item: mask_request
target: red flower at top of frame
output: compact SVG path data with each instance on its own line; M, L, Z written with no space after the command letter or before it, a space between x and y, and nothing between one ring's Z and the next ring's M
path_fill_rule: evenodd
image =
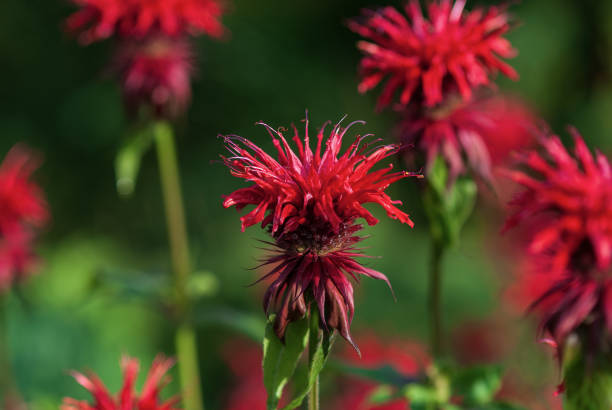
M122 37L142 38L151 34L164 34L170 36L178 36L186 33L197 34L205 33L214 37L220 37L226 32L219 20L224 11L222 3L218 0L72 0L82 8L67 19L67 27L69 31L79 33L80 40L86 44L109 37L115 34Z
M379 222L363 205L367 203L376 203L382 206L390 217L413 226L409 216L396 207L402 202L392 200L384 191L394 182L411 175L406 172L389 173L393 166L372 170L380 161L396 153L399 148L393 144L374 148L362 141L369 135L357 137L345 153L340 154L343 137L352 126L360 122L354 122L343 128L340 123L334 126L328 139L324 142L326 126L319 131L315 150L310 149L309 124L306 119L304 139L300 138L295 126L293 138L298 153L289 146L282 129L276 130L264 124L277 150L277 159L273 158L252 142L239 136L225 136L226 146L233 156L223 159L233 175L248 181L252 184L225 197L224 204L225 208L234 206L239 210L249 205L255 205L254 209L241 218L243 231L248 227L259 223L270 232L274 240L273 253L264 264L274 267L265 277L275 277L264 297L264 308L267 313L276 304L275 332L282 339L288 323L304 316L312 299L317 303L323 328L337 329L344 338L352 343L349 331L354 312L353 289L347 275L357 281L360 274L388 281L383 274L360 265L353 258L363 256L355 246L362 238L355 235L362 227L355 221L363 217L370 226Z
M470 170L485 182L492 183L492 167L501 164L507 160L511 152L531 145L535 138L533 131L536 127L536 118L519 99L504 97L492 97L490 98L479 98L467 103L456 98L447 100L445 105L433 110L426 110L425 116L419 111L408 111L401 126L401 139L406 146L416 146L416 150L407 151L406 155L409 159L418 154L424 157L427 170L431 169L437 157L442 155L448 166L451 181Z
M100 379L94 374L87 376L77 372L72 373L76 380L92 394L94 400L91 404L85 401L80 401L70 398L65 398L60 410L178 410L177 404L180 398L175 397L163 402L159 396L161 389L168 383L169 377L165 375L175 362L160 355L154 360L149 371L140 394L135 391L135 383L139 370L139 361L125 356L120 363L123 370L123 385L116 397L110 394Z
M466 0L432 0L428 7L429 20L423 16L419 0L410 0L405 8L408 18L392 7L386 7L376 11L366 10L363 19L356 19L349 22L349 28L368 40L357 43L365 56L360 62L361 82L358 90L363 93L375 87L388 76L388 80L378 101L379 110L391 103L396 92L400 92L399 102L403 106L414 100L430 107L442 102L449 91L459 91L465 100L470 99L474 88L490 83L490 76L498 71L512 79L519 79L516 71L500 59L514 57L516 53L507 39L503 37L511 27L504 8L492 7L487 10L477 9L471 12L464 12Z
M511 178L525 188L511 203L518 209L507 221L506 228L528 220L532 238L529 244L529 251L534 266L552 277L545 292L531 304L543 314L541 327L550 333L562 352L564 342L567 336L587 321L592 324L594 329L612 329L612 278L610 274L612 259L612 173L607 157L598 152L594 157L576 130L571 129L575 144L573 157L565 148L557 135L542 139L543 154L535 151L525 153L519 158L531 173L516 171L508 172ZM589 342L589 346L597 346L601 339L597 337Z

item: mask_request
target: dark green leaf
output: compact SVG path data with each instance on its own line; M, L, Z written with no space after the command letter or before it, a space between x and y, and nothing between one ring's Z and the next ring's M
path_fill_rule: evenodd
M392 366L384 366L377 368L369 369L371 368L362 368L344 363L340 362L330 362L330 366L341 372L346 373L377 382L381 384L385 384L398 387L404 387L405 385L417 382L419 378L408 377L398 372Z
M266 324L261 315L243 312L229 308L220 306L219 307L203 306L195 309L194 318L196 325L200 326L221 325L237 331L257 341L261 341L264 337L264 331Z
M282 394L284 388L293 374L300 358L307 344L309 331L308 323L308 319L306 318L290 323L287 328L285 335L285 342L283 343L276 335L273 328L274 316L271 316L267 325L263 344L264 356L263 362L264 380L264 384L268 395L267 404L267 410L276 409Z

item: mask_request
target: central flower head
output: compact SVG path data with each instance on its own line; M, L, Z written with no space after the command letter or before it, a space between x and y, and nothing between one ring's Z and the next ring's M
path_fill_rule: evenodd
M487 11L478 9L468 13L464 12L466 0L432 0L428 6L429 20L424 17L418 0L411 0L406 6L407 18L391 6L376 11L366 10L363 18L349 22L349 28L369 40L360 42L358 46L365 55L360 64L362 80L359 86L360 92L365 92L375 87L388 76L388 80L379 101L379 108L383 108L391 103L396 92L401 91L399 101L402 106L415 99L426 106L434 106L443 101L447 94L458 90L464 99L470 99L473 88L490 83L489 76L498 71L512 79L518 79L517 72L500 59L514 57L515 51L503 36L510 28L505 10L493 6Z
M390 184L411 174L404 172L390 172L393 165L380 169L372 170L378 162L396 153L399 149L394 144L372 148L362 141L368 136L358 136L345 152L341 153L342 138L352 126L361 122L354 122L345 127L338 124L334 126L328 138L324 141L328 123L319 131L315 149L311 149L308 120L305 121L305 138L300 138L297 128L293 127L293 140L297 148L297 152L290 147L282 129L276 130L261 122L268 131L277 150L277 159L273 158L252 142L239 136L225 136L226 146L233 156L223 159L233 175L252 182L251 186L240 189L224 198L224 207L234 206L239 210L248 205L255 205L254 209L241 218L243 231L248 227L259 223L268 230L273 238L274 253L263 265L272 265L272 269L265 277L275 277L264 298L264 307L268 314L274 305L276 313L275 330L281 339L289 322L302 317L308 309L310 301L317 302L322 326L336 329L351 343L349 328L354 312L352 284L347 277L357 280L360 274L388 281L383 274L360 265L353 258L362 256L354 245L362 239L355 234L363 227L355 221L362 217L370 226L379 222L363 205L367 203L376 203L382 206L390 217L413 226L409 216L396 207L402 202L392 200L385 192Z

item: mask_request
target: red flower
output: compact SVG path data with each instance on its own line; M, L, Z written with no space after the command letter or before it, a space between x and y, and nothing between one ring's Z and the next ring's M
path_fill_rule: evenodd
M407 153L409 161L417 153L421 153L425 158L427 171L431 168L439 155L443 156L448 165L451 182L469 169L486 182L491 183L493 178L491 170L493 165L499 164L506 160L510 152L519 148L523 148L531 143L536 120L526 107L518 100L500 97L478 99L467 104L457 99L448 100L445 105L435 110L428 110L424 113L409 111L402 125L402 141L409 146L416 146L418 150L412 150Z
M224 29L219 20L224 10L219 0L72 0L82 8L72 15L67 22L68 31L80 32L80 41L86 44L109 37L115 34L121 37L128 37L140 39L152 34L164 34L168 36L177 36L188 33L195 34L205 33L215 37L219 37L224 34Z
M379 221L362 206L366 203L376 203L382 206L390 217L413 226L409 216L395 207L402 202L393 200L384 192L390 184L411 174L404 172L389 173L391 166L370 172L378 162L396 153L399 147L388 145L368 150L371 146L361 143L365 137L358 137L344 154L339 155L344 135L357 121L344 128L337 124L323 147L325 125L319 132L315 152L311 150L308 129L309 125L306 119L305 138L300 138L295 126L293 139L298 149L297 154L290 147L281 130L275 130L265 124L277 150L278 159L273 158L249 140L236 136L225 137L226 146L233 156L223 159L234 176L248 180L252 185L238 190L225 198L224 207L234 206L239 210L252 204L256 208L241 218L243 231L248 227L258 223L267 228L274 239L274 253L264 264L274 267L265 277L275 277L264 297L264 307L267 314L276 305L275 331L281 339L289 322L304 316L311 299L317 303L323 328L337 329L344 338L352 343L349 331L354 312L353 289L348 276L357 281L359 274L387 281L384 275L357 263L353 258L363 256L355 246L362 239L355 234L363 227L355 222L359 218L364 218L369 225L374 225Z
M598 152L594 158L578 132L571 129L575 142L574 157L568 153L557 136L541 140L545 153L530 152L520 157L531 174L520 171L509 172L509 176L525 188L512 203L517 207L516 213L509 218L506 226L510 227L527 220L533 231L529 249L532 258L539 268L557 278L540 298L534 302L535 307L545 303L546 308L541 326L552 335L558 345L562 347L566 336L588 321L594 329L612 329L612 279L609 274L612 258L612 209L609 205L612 198L612 172L607 158ZM591 342L599 344L599 339Z
M31 242L33 238L32 228L43 226L48 219L48 213L47 206L40 188L29 178L39 165L32 154L23 147L18 145L11 149L0 166L0 290L7 289L13 282L26 276L34 267L36 260L31 249Z
M428 365L430 361L423 347L417 343L395 340L383 342L373 334L368 334L358 340L361 347L361 358L353 351L344 351L343 355L348 362L360 367L374 369L389 366L407 379L415 377ZM410 408L407 399L400 398L384 404L376 405L369 403L370 396L378 386L375 382L365 380L352 376L345 376L338 382L337 397L333 398L329 408L341 410L405 410Z
M493 7L486 11L479 9L464 14L465 0L434 0L428 5L429 21L423 15L418 0L411 0L405 7L408 19L393 7L386 7L377 11L365 10L363 20L349 21L349 28L369 40L359 42L358 46L365 55L360 65L362 79L358 90L363 93L375 87L387 76L388 80L378 102L378 107L383 108L391 103L396 92L401 91L399 102L405 107L412 99L431 107L443 101L448 92L458 90L464 99L469 100L475 87L489 84L491 74L500 71L511 79L518 79L517 73L499 58L512 58L516 52L503 36L509 29L508 17L503 8Z
M68 410L178 410L176 404L180 401L176 397L162 403L159 397L160 390L168 383L169 379L166 375L167 371L173 366L174 361L159 355L153 362L140 394L134 392L134 386L139 369L139 361L125 356L121 362L124 375L123 386L115 398L111 395L98 377L93 374L88 377L75 371L73 375L78 382L91 393L94 399L93 405L84 401L80 401L70 398L65 398L61 410Z
M159 116L176 116L185 110L191 98L190 78L193 71L192 56L190 45L185 39L176 39L160 36L141 41L128 42L122 45L117 56L116 63L119 72L124 98L128 106L132 111L136 111L144 104L148 104L152 107L155 114Z

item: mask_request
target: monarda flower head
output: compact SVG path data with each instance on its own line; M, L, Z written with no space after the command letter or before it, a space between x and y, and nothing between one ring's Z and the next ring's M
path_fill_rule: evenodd
M392 200L384 191L394 182L411 175L406 172L390 172L393 165L373 171L375 164L399 151L396 145L387 145L374 148L362 141L368 136L359 136L342 155L341 146L344 135L357 121L343 127L339 124L333 127L325 142L326 125L319 131L315 150L311 149L307 119L304 138L299 137L297 128L293 127L293 140L297 148L297 153L289 146L282 129L276 131L264 123L278 152L276 160L247 139L237 136L225 136L225 143L232 156L223 160L234 176L245 179L253 184L224 197L224 207L234 206L239 210L249 205L255 205L254 209L241 218L243 231L248 227L259 223L268 230L273 238L274 253L264 264L274 267L264 278L274 278L264 297L264 308L267 314L275 307L276 316L274 327L277 335L282 339L288 323L304 316L312 300L318 307L321 325L325 329L337 329L344 338L352 343L349 331L354 312L353 289L349 277L357 281L360 274L389 282L383 274L361 265L354 258L362 256L356 245L362 238L355 234L363 227L356 221L362 217L370 226L379 222L363 205L367 203L376 203L382 206L390 217L412 226L409 216L396 207L402 202Z
M542 328L550 333L561 348L567 336L581 327L599 330L588 333L591 338L589 345L594 346L601 342L600 336L612 330L612 206L612 172L607 158L599 152L593 156L578 133L572 129L575 143L574 155L569 154L558 137L552 136L542 140L543 153L532 151L519 157L529 172L512 171L508 175L525 189L511 202L517 210L508 220L506 228L526 221L532 229L529 250L533 262L538 268L557 277L533 305L543 312Z
M511 151L527 147L534 139L535 117L526 106L516 99L504 97L496 97L480 98L467 102L455 97L447 100L443 105L433 109L423 110L407 110L401 126L401 140L407 146L414 146L416 150L406 150L405 157L412 163L416 156L423 157L427 172L431 169L437 157L442 156L449 167L449 178L452 182L456 177L470 171L483 181L492 184L492 166L501 164L507 159Z
M517 72L500 59L513 57L516 53L504 35L511 28L504 8L492 7L486 11L481 9L464 13L465 0L433 0L428 5L429 19L424 17L418 0L410 0L405 8L407 17L391 6L374 11L365 10L363 18L350 21L348 27L368 40L358 42L358 46L365 55L360 64L361 80L359 91L363 93L377 86L386 78L388 79L378 102L379 109L391 104L395 94L399 92L399 102L403 107L411 101L417 101L419 105L434 106L443 101L448 94L458 91L465 100L470 99L474 88L489 84L491 75L499 71L511 79L518 79Z
M125 356L120 363L123 370L123 386L116 396L109 393L101 380L94 374L87 376L77 372L73 372L76 381L91 393L93 397L93 403L77 400L70 398L65 398L60 410L178 410L177 404L180 398L175 397L163 402L159 397L161 389L168 383L169 377L165 375L175 362L160 355L153 362L140 393L135 392L135 384L139 369L139 361Z
M22 146L18 145L11 149L0 166L0 291L6 289L16 281L26 276L31 270L36 260L31 248L34 228L42 227L47 220L49 215L43 193L39 186L29 179L38 166L38 162L30 152Z
M137 40L123 43L117 54L115 62L115 68L119 75L124 98L127 107L132 113L136 113L144 104L151 107L155 116L173 117L184 111L191 99L191 86L190 81L193 70L192 56L190 45L186 39L178 39L162 36L155 36L144 41Z
M67 19L67 29L72 32L79 33L80 42L87 44L116 35L121 38L141 39L151 35L164 35L174 37L186 34L207 34L217 38L224 34L224 29L219 20L224 11L222 4L217 0L72 0L82 8Z

